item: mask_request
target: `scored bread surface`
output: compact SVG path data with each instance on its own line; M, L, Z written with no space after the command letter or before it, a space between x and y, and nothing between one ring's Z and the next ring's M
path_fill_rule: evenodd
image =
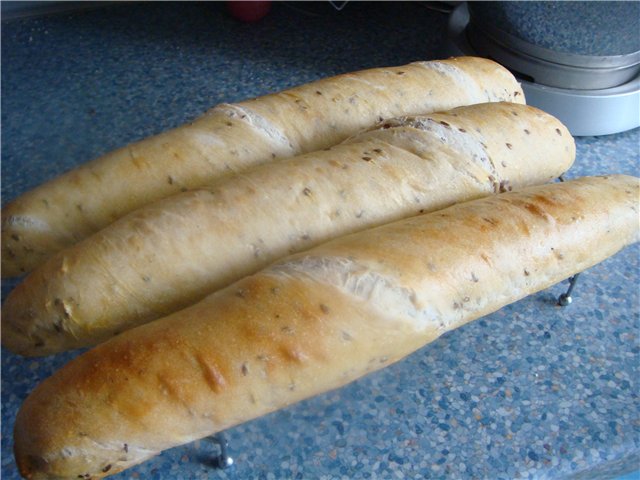
M200 438L347 383L398 360L450 330L566 278L607 258L638 239L639 179L614 175L539 186L479 199L340 238L282 260L170 316L123 333L75 359L37 387L22 405L15 426L15 453L21 473L29 478L101 478L138 463L166 449Z
M564 173L574 161L575 147L571 135L557 119L530 106L508 103L486 103L437 114L393 120L329 149L258 167L208 187L180 194L141 208L72 247L57 254L30 275L9 294L2 311L3 346L24 355L40 355L95 344L125 330L176 311L286 255L309 248L331 238L486 195L528 185L544 183Z
M399 67L377 68L323 79L287 90L231 105L219 105L188 124L126 146L82 165L16 198L2 209L2 277L17 276L28 272L55 252L84 238L129 212L150 202L187 189L198 187L214 179L278 158L289 157L333 145L384 118L403 115L428 113L464 105L495 101L525 102L522 91L514 76L494 61L472 57L461 57L442 61L418 62Z

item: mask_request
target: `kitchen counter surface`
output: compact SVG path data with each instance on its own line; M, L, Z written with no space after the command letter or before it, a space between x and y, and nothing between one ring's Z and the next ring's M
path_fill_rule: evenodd
M224 471L211 467L214 445L206 439L177 448L112 478L116 479L260 479L411 478L496 479L535 478L612 478L640 468L640 339L639 246L635 244L580 276L571 306L560 308L554 301L568 286L561 283L450 333L398 363L339 390L319 396L226 431L235 465ZM330 75L366 68L440 57L447 16L428 8L426 3L347 3L340 11L329 3L277 3L263 21L244 25L228 16L222 3L159 3L126 3L76 12L7 20L2 25L2 204L49 178L109 150L188 121L215 104L261 95ZM2 480L19 479L11 451L13 422L19 406L32 388L79 352L27 360L2 350ZM577 161L566 177L612 173L639 174L640 131L636 130L610 136L577 138ZM5 280L1 289L4 297L16 283Z

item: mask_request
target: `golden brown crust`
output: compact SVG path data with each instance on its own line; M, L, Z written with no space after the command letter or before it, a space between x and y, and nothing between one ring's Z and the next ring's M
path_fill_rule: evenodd
M575 157L573 138L558 120L524 104L488 103L431 115L394 120L333 148L259 167L202 190L189 191L141 208L74 246L59 253L26 278L9 296L3 306L3 346L24 355L43 355L67 349L94 344L134 326L172 313L288 254L306 249L335 237L488 194L548 181L567 171Z
M291 144L303 151L315 151L337 143L378 121L403 115L418 115L447 110L460 106L499 101L515 103L525 103L524 96L520 86L508 71L493 61L475 57L459 57L441 61L417 62L402 66L372 69L340 75L278 93L243 102L239 104L265 118L280 131L285 132Z
M232 105L220 105L189 124L126 146L87 163L20 196L2 208L2 277L15 276L28 272L55 252L82 239L132 210L153 201L257 164L330 146L385 117L426 113L456 106L497 100L523 102L522 90L515 79L507 70L490 60L463 57L439 62L423 62L400 67L373 69L320 80L283 92Z
M639 180L630 176L592 177L526 189L469 202L341 238L279 262L212 295L196 305L158 321L131 330L78 357L35 389L18 413L15 430L15 451L21 473L32 478L76 478L83 474L97 479L142 461L164 449L190 441L339 386L400 359L445 332L568 277L608 257L638 239Z

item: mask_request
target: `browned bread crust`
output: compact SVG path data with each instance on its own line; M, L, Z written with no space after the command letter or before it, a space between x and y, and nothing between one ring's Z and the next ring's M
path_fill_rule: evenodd
M584 270L638 239L639 179L625 176L591 177L478 199L341 238L281 261L218 292L191 307L118 336L80 356L37 387L22 406L15 424L15 453L21 474L28 478L101 478L143 461L165 449L197 439L347 383L398 360L450 330Z
M172 313L288 254L306 249L335 237L485 195L549 181L566 171L575 159L574 139L556 118L526 105L496 102L458 108L444 113L395 119L335 147L258 167L208 187L179 194L143 207L70 248L61 251L27 277L9 296L2 308L3 346L23 355L43 355L97 343L127 329Z
M442 61L418 62L398 67L372 69L323 79L285 91L230 105L219 105L191 123L129 145L80 166L20 196L2 209L2 277L14 276L29 272L53 253L73 244L138 207L188 188L195 188L222 176L277 158L289 157L333 145L384 118L446 110L457 106L493 101L524 102L522 91L516 80L506 69L489 60L471 57L462 57Z

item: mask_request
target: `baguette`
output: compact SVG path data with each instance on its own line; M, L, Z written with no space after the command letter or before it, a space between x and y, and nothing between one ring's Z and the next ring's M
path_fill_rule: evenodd
M567 129L553 117L525 104L487 103L431 115L394 120L326 151L321 151L259 167L206 189L194 190L168 198L139 209L69 249L63 250L29 275L7 298L2 313L4 347L23 355L43 355L97 343L134 326L164 316L186 306L285 255L299 251L338 236L513 187L547 182L567 171L575 158L575 145Z
M214 179L276 158L289 157L331 146L384 118L446 110L457 106L492 101L524 102L522 91L514 77L504 68L489 60L471 57L462 57L443 61L418 62L398 67L372 69L320 80L281 92L234 104L219 105L191 123L116 150L81 166L18 197L2 209L2 277L17 276L30 271L55 252L73 244L104 227L125 214L148 203L178 192L200 186Z
M124 333L79 356L34 389L19 411L15 426L15 455L21 474L27 478L101 478L141 462L166 449L200 438L345 384L399 360L452 329L560 281L599 262L638 239L639 179L625 176L585 178L486 197L333 240L311 250L284 259L175 314Z

